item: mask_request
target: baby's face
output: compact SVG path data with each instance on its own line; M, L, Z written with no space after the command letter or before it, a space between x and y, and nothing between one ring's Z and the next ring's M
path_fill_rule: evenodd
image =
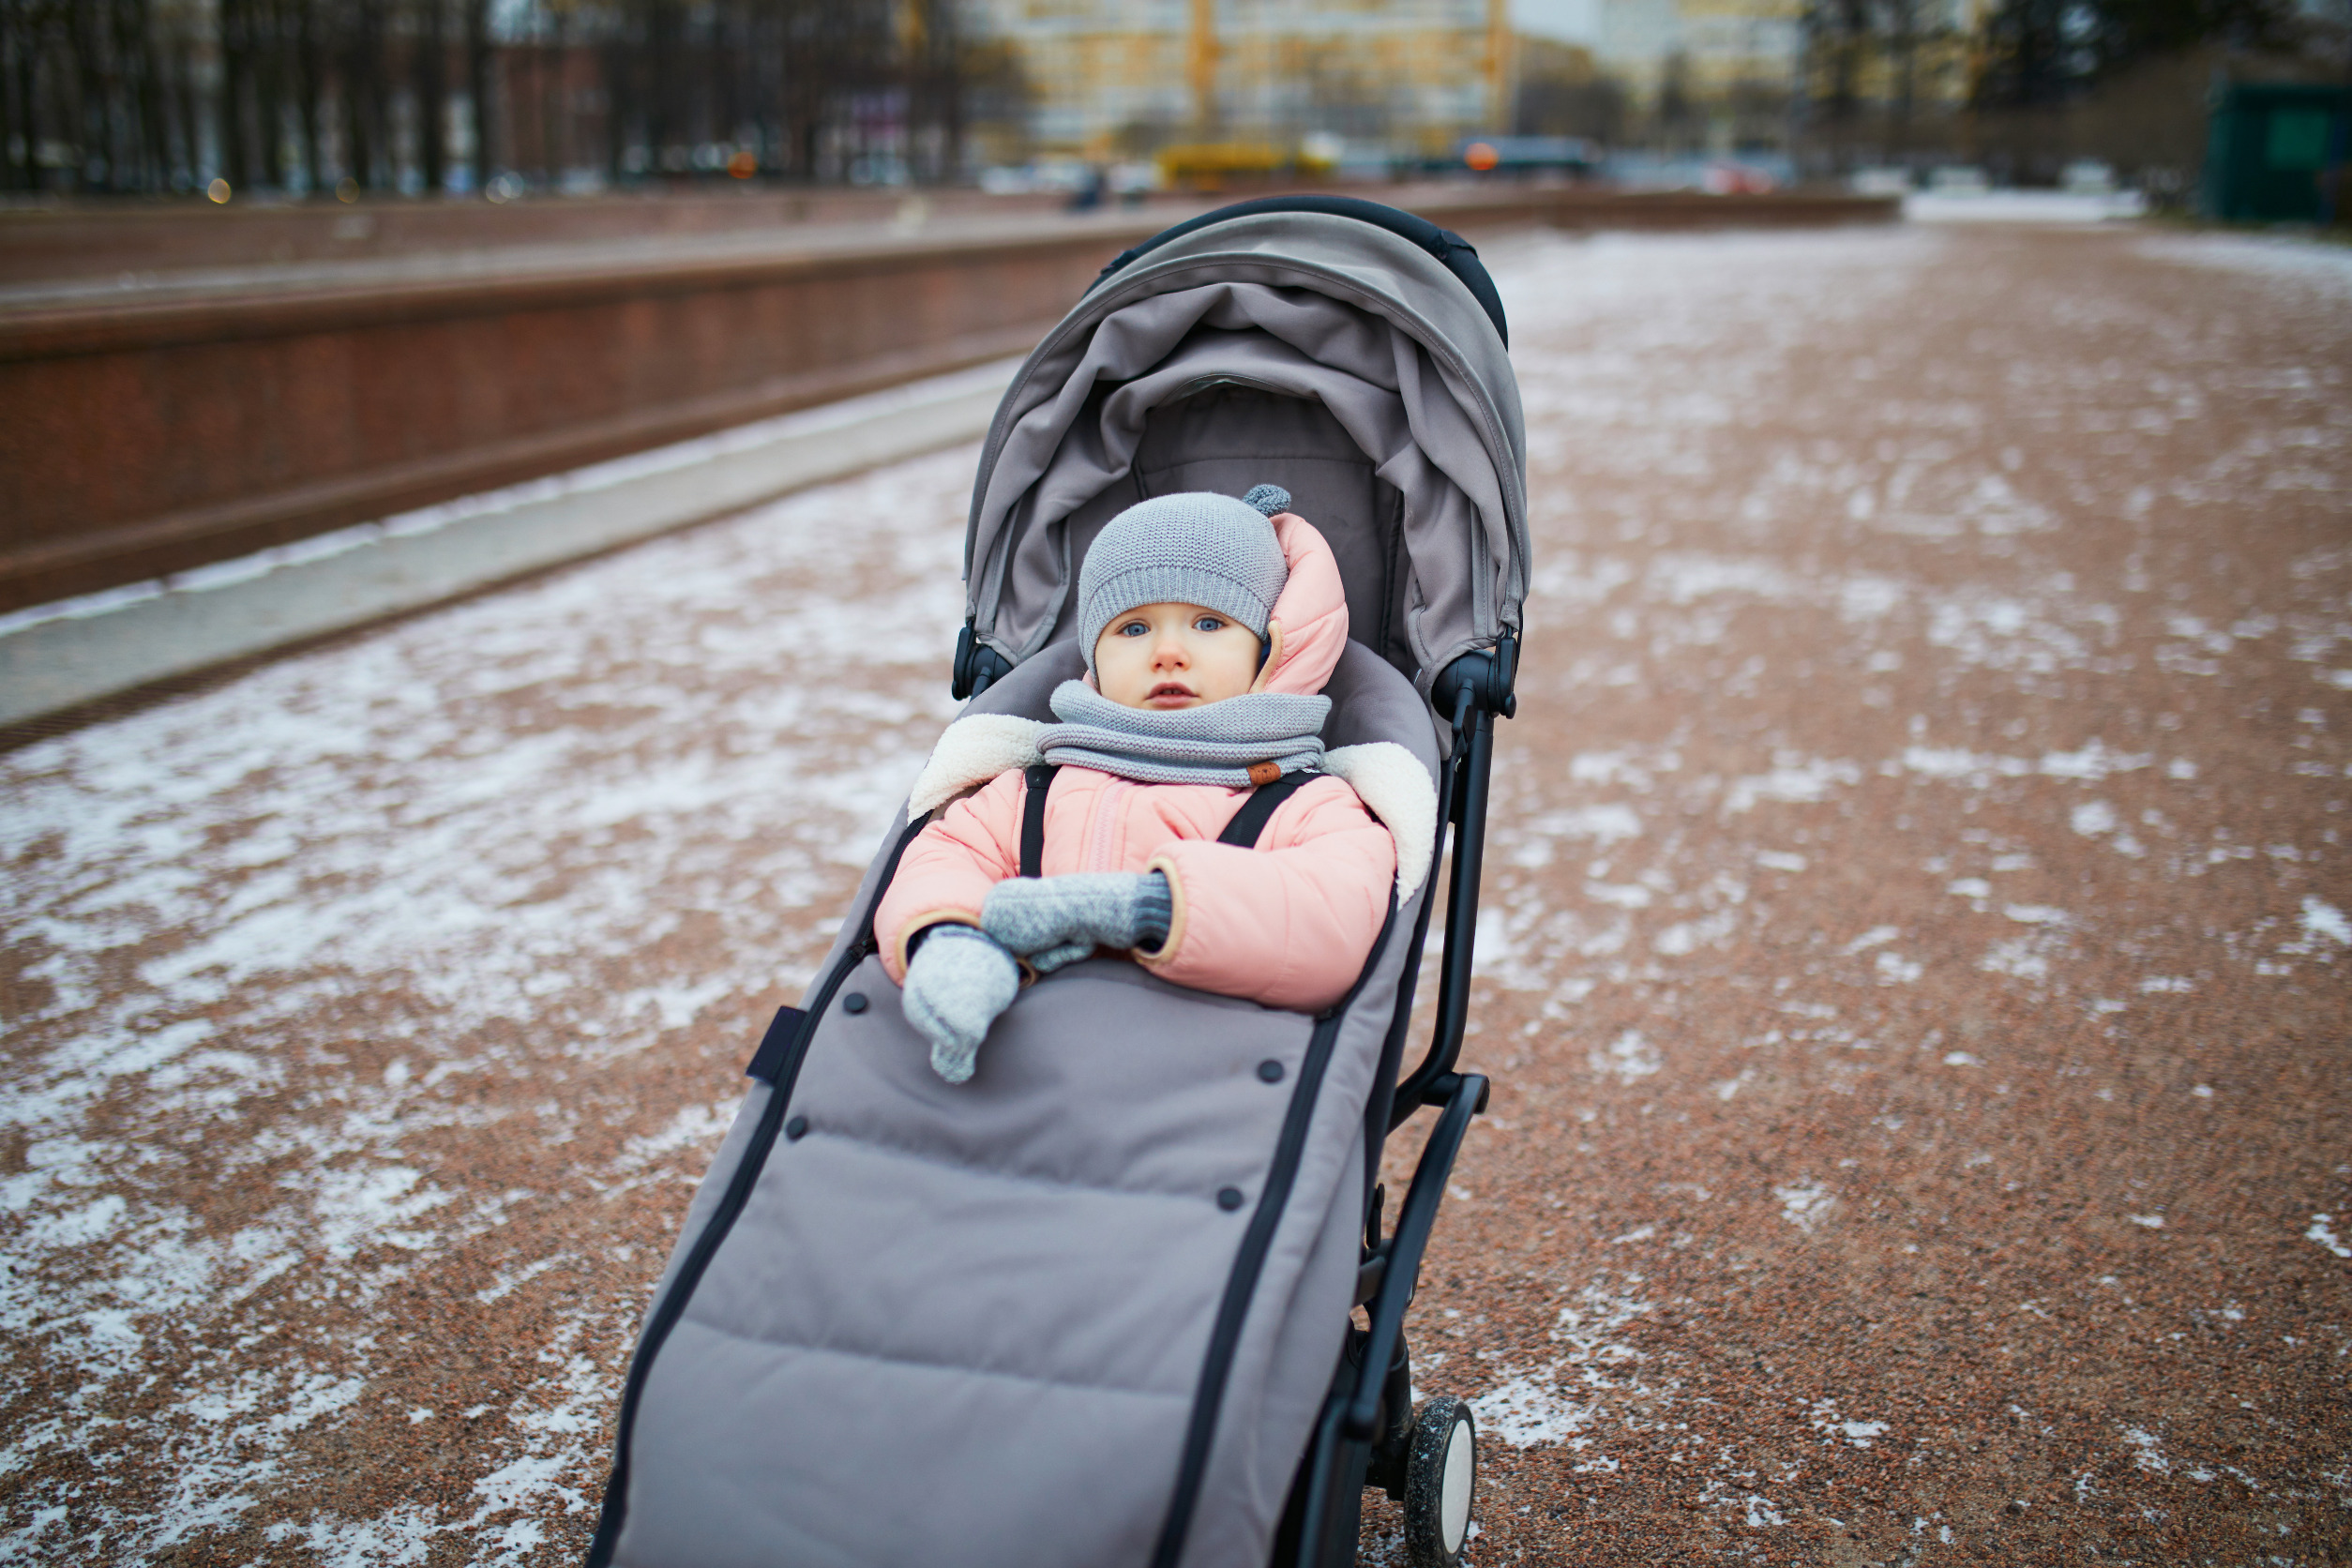
M1260 642L1255 633L1217 612L1195 605L1161 603L1139 607L1115 617L1100 635L1093 654L1097 678L1102 694L1119 703L1139 709L1168 710L1184 709L1246 693L1257 678Z

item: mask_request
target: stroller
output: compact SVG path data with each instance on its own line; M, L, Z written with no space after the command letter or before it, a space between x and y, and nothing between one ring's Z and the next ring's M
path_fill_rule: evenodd
M942 1084L875 953L873 907L940 792L923 780L873 864L804 1008L781 1009L750 1063L751 1089L691 1207L634 1351L591 1565L633 1568L776 1565L1334 1568L1354 1562L1364 1487L1402 1501L1411 1561L1453 1565L1468 1535L1477 1447L1470 1410L1449 1396L1414 1405L1403 1321L1451 1166L1488 1084L1455 1067L1467 1018L1494 718L1509 716L1528 559L1522 420L1499 298L1468 243L1411 215L1352 198L1284 197L1240 204L1179 225L1118 257L1024 364L994 417L972 493L954 689L974 731L1048 717L1048 694L1086 668L1072 630L1078 564L1105 522L1141 497L1279 484L1336 554L1352 633L1331 681L1327 747L1410 761L1363 796L1397 839L1400 870L1386 924L1351 991L1317 1018L1172 986L1117 957L1074 962L1029 988L993 1027L970 1083ZM1448 822L1455 824L1433 1041L1409 1069L1407 1037ZM1425 1106L1439 1112L1391 1230L1377 1179L1384 1139ZM1287 779L1257 790L1222 837L1251 845Z

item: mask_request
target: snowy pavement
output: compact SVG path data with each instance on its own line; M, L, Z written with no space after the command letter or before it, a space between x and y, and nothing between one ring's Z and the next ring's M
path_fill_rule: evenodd
M1494 1113L1471 1138L1414 1316L1420 1384L1474 1397L1489 1450L1473 1563L2337 1561L2352 1551L2352 1295L2351 880L2341 871L2352 688L2352 253L2235 238L1985 228L1515 241L1492 247L1529 412L1537 574L1518 717L1502 731L1471 1063L1497 1076ZM336 1564L570 1562L587 1538L633 1324L769 1012L805 983L880 832L943 720L970 447L912 461L264 665L186 696L1 755L0 1055L0 1561ZM1402 1560L1385 1502L1367 1512L1366 1560Z

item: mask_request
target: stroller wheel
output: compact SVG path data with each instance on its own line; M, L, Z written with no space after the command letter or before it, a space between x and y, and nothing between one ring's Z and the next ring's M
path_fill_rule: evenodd
M1468 1535L1475 1484L1476 1444L1472 1416L1469 1407L1458 1398L1444 1395L1425 1400L1415 1419L1406 1470L1404 1504L1407 1556L1413 1568L1456 1568Z

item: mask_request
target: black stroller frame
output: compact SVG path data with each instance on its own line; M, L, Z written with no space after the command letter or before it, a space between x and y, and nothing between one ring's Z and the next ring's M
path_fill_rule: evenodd
M1301 1466L1274 1546L1273 1568L1345 1568L1355 1562L1363 1491L1370 1485L1409 1505L1410 1552L1415 1562L1451 1563L1461 1545L1413 1515L1437 1500L1408 1497L1417 1484L1442 1485L1446 1455L1441 1442L1417 1477L1410 1355L1402 1329L1445 1188L1472 1118L1487 1109L1491 1085L1485 1076L1456 1070L1469 1016L1495 720L1515 714L1516 640L1506 635L1491 649L1457 656L1432 684L1432 706L1451 714L1451 740L1439 787L1439 821L1431 865L1443 859L1449 825L1454 829L1442 962L1430 1045L1419 1063L1400 1077L1434 899L1425 896L1415 921L1366 1123L1364 1243L1354 1295L1370 1326L1349 1327L1345 1351ZM1352 198L1268 198L1223 208L1171 229L1115 259L1097 283L1179 234L1252 212L1323 211L1374 223L1420 243L1461 279L1507 339L1500 301L1467 241L1409 214ZM1439 1111L1391 1231L1382 1235L1384 1191L1376 1180L1383 1141L1426 1107ZM977 696L1012 666L977 641L969 624L959 633L952 691L960 700ZM1182 1537L1170 1537L1153 1568L1170 1568ZM1468 1410L1449 1399L1440 1416L1468 1424Z
M1405 1504L1407 1559L1418 1568L1455 1568L1466 1541L1475 1469L1475 1427L1467 1404L1435 1395L1414 1410L1405 1324L1447 1184L1473 1118L1487 1109L1489 1080L1458 1065L1468 1023L1496 719L1514 716L1518 629L1502 618L1440 647L1459 651L1426 679L1425 713L1444 747L1436 763L1434 838L1384 1032L1374 1013L1354 1034L1357 1087L1370 1080L1362 1118L1358 1260L1343 1343L1326 1392L1314 1406L1318 1373L1293 1360L1290 1411L1316 1410L1268 1554L1272 1568L1347 1568L1355 1562L1364 1491L1375 1485ZM656 1354L685 1322L685 1308L750 1200L779 1134L791 1147L813 1130L793 1097L813 1041L852 972L877 959L871 909L925 818L912 812L869 876L858 931L837 949L805 1008L782 1007L746 1070L769 1093L750 1103L706 1184L649 1316L624 1390L616 1457L588 1563L614 1562L629 1520L633 1446ZM1470 244L1419 218L1361 200L1307 196L1243 203L1180 224L1113 261L1094 287L1169 241L1229 219L1260 214L1305 213L1355 219L1401 237L1452 274L1451 282L1411 255L1425 283L1448 295L1457 280L1507 344L1501 303ZM1205 1373L1166 1523L1151 1554L1153 1568L1180 1568L1223 1385ZM1420 969L1435 905L1434 872L1452 831L1441 959L1429 1045L1406 1069ZM951 689L959 701L976 698L1015 671L1010 643L988 647L969 618L957 641ZM1379 1173L1385 1140L1425 1108L1437 1113L1390 1229ZM1347 1246L1344 1163L1326 1215L1328 1302L1336 1303ZM1399 905L1395 904L1357 988L1393 957ZM692 1362L654 1403L673 1416L692 1402ZM663 1504L694 1493L675 1456L650 1496ZM853 1030L885 1010L850 993L841 1007ZM1300 1069L1298 1104L1313 1107L1314 1092L1318 1044ZM1317 1019L1315 1041L1326 1041L1349 1005L1346 997ZM1260 1542L1274 1493L1261 1488L1250 1526ZM1487 372L1508 381L1508 363L1488 345ZM657 1528L693 1538L673 1507ZM1250 1289L1239 1267L1227 1288L1246 1304ZM1275 1159L1296 1158L1291 1119ZM1239 1332L1239 1319L1221 1309L1217 1335ZM1345 1132L1349 1114L1335 1106L1327 1131ZM670 1551L663 1560L701 1561L709 1553ZM1278 1216L1279 1198L1267 1198L1259 1214ZM1288 1457L1288 1431L1269 1463ZM1507 410L1515 443L1515 391ZM1222 1355L1213 1335L1209 1366Z
M1415 1430L1410 1359L1402 1329L1446 1185L1472 1118L1487 1109L1491 1084L1485 1076L1456 1070L1468 1019L1495 719L1515 715L1515 641L1505 639L1492 651L1463 656L1440 675L1435 693L1451 696L1453 743L1440 784L1437 852L1442 853L1449 822L1455 830L1449 877L1443 960L1430 1047L1420 1063L1399 1081L1393 1078L1409 1029L1433 900L1425 899L1413 931L1382 1065L1382 1080L1395 1083L1385 1102L1377 1089L1367 1119L1373 1167L1382 1139L1427 1107L1439 1111L1390 1234L1381 1236L1381 1189L1375 1184L1366 1196L1365 1239L1356 1294L1370 1327L1349 1330L1347 1348L1302 1467L1274 1550L1274 1568L1343 1568L1355 1562L1363 1490L1376 1485L1395 1500L1409 1501ZM1414 1558L1452 1561L1460 1545L1413 1541ZM1444 1455L1433 1455L1440 1485Z
M1375 1485L1409 1508L1409 1555L1415 1563L1455 1561L1461 1542L1444 1542L1412 1515L1416 1483L1410 1364L1402 1327L1447 1184L1472 1119L1487 1109L1491 1085L1485 1076L1456 1070L1468 1020L1496 717L1515 715L1516 639L1506 634L1493 648L1460 656L1441 671L1431 688L1432 707L1451 715L1451 742L1439 785L1438 830L1431 865L1443 859L1449 824L1455 831L1448 879L1443 956L1430 1046L1417 1065L1399 1078L1434 899L1422 898L1366 1121L1364 1240L1355 1297L1370 1326L1349 1328L1345 1351L1296 1478L1274 1549L1272 1568L1346 1568L1355 1562L1363 1491ZM1417 217L1359 198L1305 196L1267 198L1229 205L1175 226L1119 256L1104 269L1095 286L1171 239L1216 222L1255 213L1315 212L1357 219L1400 234L1429 251L1470 290L1507 344L1507 325L1497 292L1469 242ZM1376 1177L1385 1138L1430 1107L1438 1112L1391 1231L1382 1235L1384 1193ZM959 700L974 696L1012 667L975 640L970 625L958 636L952 693ZM1446 1454L1428 1455L1427 1483L1442 1485ZM1441 1416L1468 1423L1469 1411L1450 1398ZM1162 1553L1171 1568L1176 1539Z

